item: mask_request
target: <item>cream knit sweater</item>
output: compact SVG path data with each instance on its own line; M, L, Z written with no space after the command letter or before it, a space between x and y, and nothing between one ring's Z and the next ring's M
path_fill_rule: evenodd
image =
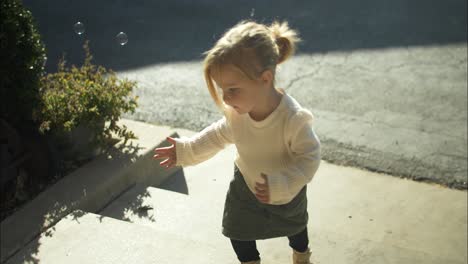
M311 181L319 166L321 157L320 142L313 128L313 115L309 110L302 108L297 101L281 89L284 95L276 109L265 119L261 121L255 121L247 114L238 114L233 108L226 106L223 118L212 124L190 138L184 137L175 139L176 145L177 165L184 166L191 166L209 159L221 150L228 144L235 144L237 149L235 162L243 176L250 190L255 194L255 182L265 183L260 174L265 173L268 177L270 193L270 204L278 205L290 202L306 184Z

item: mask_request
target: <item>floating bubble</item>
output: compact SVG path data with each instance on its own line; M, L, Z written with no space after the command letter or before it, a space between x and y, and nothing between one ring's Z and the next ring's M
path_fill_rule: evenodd
M79 22L77 22L76 24L75 22L74 28L75 32L79 35L83 34L85 30L84 27L83 23Z
M255 8L252 8L250 15L250 17L254 17L255 13Z
M117 42L121 45L123 45L127 44L128 40L128 39L127 35L123 32L121 32L116 35Z

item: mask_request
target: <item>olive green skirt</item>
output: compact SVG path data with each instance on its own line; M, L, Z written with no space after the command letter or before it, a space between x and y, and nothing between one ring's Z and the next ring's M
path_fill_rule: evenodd
M307 227L308 220L307 203L307 186L305 186L291 202L281 205L264 204L257 200L254 193L251 192L246 183L242 174L235 164L234 171L234 177L230 184L228 192L226 196L222 224L222 231L223 235L234 240L247 241L267 239L278 237L291 236L301 232Z

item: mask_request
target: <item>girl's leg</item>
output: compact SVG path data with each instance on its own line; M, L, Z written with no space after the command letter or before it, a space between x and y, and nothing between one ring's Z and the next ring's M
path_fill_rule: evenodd
M260 255L257 249L256 245L256 241L241 241L230 239L234 250L239 260L239 261L244 262L255 261L260 260Z
M303 231L295 235L291 236L288 237L290 247L299 252L303 252L307 251L309 242L308 237L307 226Z

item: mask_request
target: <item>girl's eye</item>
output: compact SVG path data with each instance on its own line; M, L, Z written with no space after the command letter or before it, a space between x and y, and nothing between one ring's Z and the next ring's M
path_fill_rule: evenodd
M230 92L232 93L237 92L238 89L236 88L230 88L229 91Z

